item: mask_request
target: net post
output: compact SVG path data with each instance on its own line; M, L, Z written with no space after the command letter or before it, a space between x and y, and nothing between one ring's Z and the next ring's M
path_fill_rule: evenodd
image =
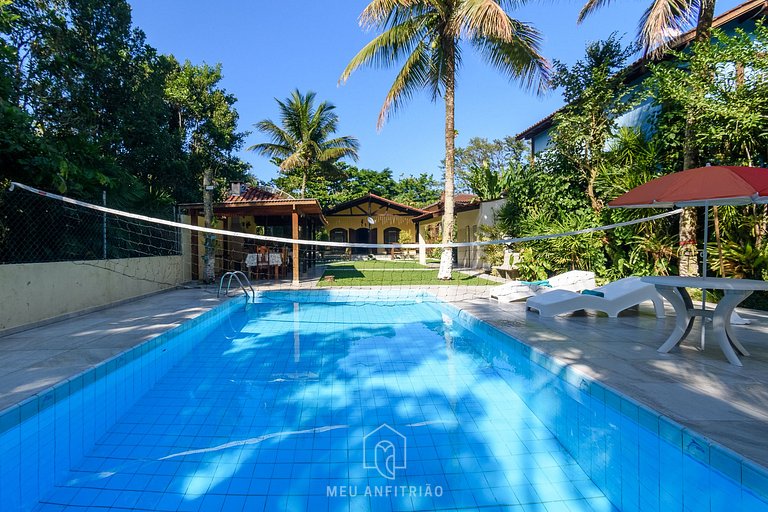
M292 272L292 281L294 285L299 285L299 244L294 242L292 246L293 267ZM297 240L299 237L299 219L297 211L294 204L292 212L292 236L293 240Z
M426 242L420 223L416 222L416 229L419 246L419 264L426 265L426 251L425 244Z
M191 247L191 269L192 279L199 279L199 245L198 230L191 230L191 239L190 243ZM198 228L198 216L196 210L192 210L190 213L190 224Z
M102 215L102 221L103 227L102 226L103 249L103 259L106 260L107 258L107 215L105 211ZM107 205L107 193L106 189L102 189L102 202L104 207L108 206Z

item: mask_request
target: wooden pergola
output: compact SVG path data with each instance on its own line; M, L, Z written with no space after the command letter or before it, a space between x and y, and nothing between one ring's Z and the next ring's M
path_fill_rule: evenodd
M224 201L212 204L214 216L224 221L223 229L232 231L249 232L242 229L239 219L252 216L256 224L261 219L265 227L280 227L284 233L286 227L290 225L290 239L295 240L304 239L313 240L318 229L327 224L320 205L316 199L297 199L256 187L250 187L241 194L231 195ZM314 247L309 251L307 260L301 261L298 243L292 243L292 281L298 284L302 265L307 268L315 263L316 251ZM190 224L198 226L204 214L203 203L179 204L180 209L185 210L190 215ZM199 276L198 254L199 235L197 231L192 231L191 237L192 255L192 276ZM224 252L227 253L229 242L228 237L224 237ZM224 268L232 265L233 261L227 260L225 255ZM230 270L240 268L226 268ZM272 226L268 226L271 220Z

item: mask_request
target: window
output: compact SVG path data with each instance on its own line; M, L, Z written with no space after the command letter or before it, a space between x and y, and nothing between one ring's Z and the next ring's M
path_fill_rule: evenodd
M330 231L330 241L335 242L347 243L347 230L340 228L335 228Z
M398 228L391 227L384 230L383 234L384 236L384 244L393 244L398 243L399 239L399 235L401 230Z

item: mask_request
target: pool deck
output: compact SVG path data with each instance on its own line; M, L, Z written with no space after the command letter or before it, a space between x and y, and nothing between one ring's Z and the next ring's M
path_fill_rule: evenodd
M185 321L204 313L222 302L216 298L216 290L194 288L176 290L153 295L145 298L42 326L0 337L0 411L82 372L116 355L179 325Z
M557 358L561 361L756 462L768 466L768 312L742 310L743 316L753 321L752 325L734 326L735 332L752 355L741 359L745 365L741 368L728 364L714 339L708 336L705 351L697 350L700 321L682 347L666 355L656 351L673 327L674 317L658 320L646 308L613 319L591 316L576 316L545 319L525 310L524 302L503 304L477 298L475 287L437 286L431 291L518 339ZM0 337L0 411L18 402L211 309L222 302L211 289L181 289L167 292L63 321Z

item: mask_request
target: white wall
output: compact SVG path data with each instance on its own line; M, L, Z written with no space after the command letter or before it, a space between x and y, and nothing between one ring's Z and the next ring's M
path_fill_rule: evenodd
M121 259L0 265L0 331L14 328L76 313L157 292L191 280L189 256L180 255Z
M495 224L495 217L500 208L504 205L506 199L499 199L480 203L479 208L466 211L458 212L455 217L457 237L456 242L468 242L477 241L478 235L477 228L483 225L490 226ZM492 266L482 260L483 252L482 247L462 247L457 249L458 265L464 267L488 269ZM418 243L426 242L426 231L428 226L441 222L442 217L437 217L425 222L420 222ZM426 248L419 248L419 260L421 264L426 264Z
M477 231L479 226L491 226L495 224L495 217L500 208L504 205L506 199L499 199L480 203L479 208L468 212L457 214L458 241L463 242L470 242L478 240L479 234ZM488 269L492 266L482 260L483 255L483 251L482 247L470 247L468 248L459 248L458 254L459 264L462 266L474 268L484 268Z

